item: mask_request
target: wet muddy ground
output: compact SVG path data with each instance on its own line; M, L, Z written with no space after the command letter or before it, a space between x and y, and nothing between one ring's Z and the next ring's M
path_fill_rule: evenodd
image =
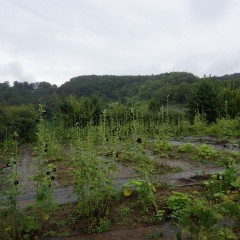
M213 164L204 164L200 162L192 161L188 159L162 158L154 154L151 150L146 150L146 155L151 159L158 162L159 164L163 164L175 168L179 168L179 172L173 172L167 173L157 176L156 181L161 183L170 184L176 184L180 185L184 183L198 183L197 176L202 176L221 171L224 167L218 167ZM20 181L23 188L22 190L23 194L18 197L19 201L19 206L23 207L33 202L34 199L36 186L32 180L29 180L35 171L33 165L34 157L32 151L24 146L20 148L19 162L18 167L21 175ZM197 146L201 145L202 143L206 143L212 146L219 151L233 151L240 152L237 141L235 139L235 143L222 143L217 139L209 137L201 138L201 139L193 137L186 137L188 138L171 140L168 142L174 146L178 146L190 142ZM126 183L130 179L138 177L138 173L131 167L115 161L116 166L116 170L113 176L114 182L114 186L119 189L121 188L122 184ZM76 201L76 197L73 193L73 186L59 187L58 181L55 181L56 190L54 192L54 198L56 203L62 204ZM224 146L228 144L228 147Z
M80 240L78 239L85 240L130 240L128 239L135 240L144 240L151 239L172 240L176 239L176 233L177 229L175 225L171 225L173 224L167 222L167 223L160 224L152 226L145 226L134 228L126 228L116 229L116 230L103 233L93 234L89 235L83 234L85 235L77 235L69 237L57 238L45 238L42 240Z
M166 158L162 158L148 149L144 152L150 159L159 163L160 164L164 164L173 168L179 168L180 172L170 172L157 176L155 181L159 183L178 186L186 186L198 184L208 176L209 174L218 172L224 169L223 167L218 167L213 164L205 164L200 162L192 161L188 159L177 159L172 157ZM134 229L135 228L127 229L116 229L107 233L87 235L78 235L66 238L55 238L58 239L66 239L68 240L83 239L89 240L94 239L98 240L105 239L162 239L175 239L176 228L167 222L163 224L152 226L144 226ZM26 147L21 147L20 151L18 167L21 175L20 181L23 186L23 194L18 197L19 207L25 207L33 203L34 199L36 186L35 187L34 182L29 179L34 174L35 170L33 166L34 158L32 151ZM240 153L239 143L238 139L232 142L223 142L211 137L202 137L201 139L192 137L181 139L173 139L168 142L174 146L179 146L186 143L192 143L196 146L206 143L221 152L228 152L235 151ZM138 173L131 167L115 161L117 171L113 174L113 183L116 189L121 189L123 184L134 178L138 178ZM77 197L73 192L73 186L65 186L59 187L59 182L55 181L56 188L53 195L56 203L61 204L72 203L76 201ZM102 156L102 158L109 160L110 159ZM3 174L8 173L5 170Z

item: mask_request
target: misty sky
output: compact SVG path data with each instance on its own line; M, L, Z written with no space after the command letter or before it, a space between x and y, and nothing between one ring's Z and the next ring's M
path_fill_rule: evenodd
M184 71L191 72L200 77L206 74L221 75L240 72L240 0L235 0L0 0L0 82L26 81L30 82L45 81L59 85L76 76L93 74L138 75L158 74L173 71Z

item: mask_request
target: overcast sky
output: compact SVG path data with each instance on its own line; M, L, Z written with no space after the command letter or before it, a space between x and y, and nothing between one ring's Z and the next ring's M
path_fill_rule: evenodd
M200 77L205 74L222 75L240 72L240 0L235 0L0 0L0 82L26 81L30 82L45 81L59 85L76 76L93 74L138 75L158 74L173 71L184 71L191 72Z

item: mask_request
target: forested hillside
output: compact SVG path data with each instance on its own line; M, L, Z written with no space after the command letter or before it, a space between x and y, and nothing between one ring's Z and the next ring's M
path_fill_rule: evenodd
M71 95L75 96L78 98L84 96L90 96L94 94L109 101L115 101L124 102L134 100L140 101L145 100L157 100L161 105L166 103L166 96L169 95L169 102L177 104L181 104L185 102L192 88L199 82L205 80L211 84L216 85L222 89L227 87L231 87L235 89L240 87L240 74L235 74L218 77L209 77L199 78L190 73L182 72L174 72L157 75L141 76L115 76L111 75L101 76L94 75L86 76L81 76L73 78L59 87L46 82L29 83L27 82L19 82L15 81L13 86L10 86L8 82L0 83L0 97L1 105L12 105L33 104L55 102L57 95L63 97Z
M46 110L46 118L51 119L54 117L59 116L71 125L78 121L84 124L92 118L96 123L104 109L111 107L111 111L115 111L115 115L123 116L129 107L137 107L146 114L157 114L163 106L171 106L184 114L192 121L196 113L205 114L207 122L212 122L219 118L224 116L235 117L239 115L240 109L240 74L235 74L218 77L212 76L200 78L190 73L182 72L174 72L157 75L145 76L96 76L96 75L76 77L58 87L46 82L35 83L21 82L15 82L11 87L8 82L0 83L0 108L1 116L0 133L3 140L5 130L11 126L13 130L17 130L23 132L26 127L34 129L32 126L37 114L33 111L38 109L38 105L42 104ZM26 140L31 138L31 136L26 136Z
M172 72L174 73L167 73L158 75L144 76L112 76L108 75L104 76L98 76L94 75L90 76L82 76L74 78L64 84L59 88L59 92L64 95L72 94L78 96L89 96L94 93L99 93L99 95L105 98L113 100L117 100L127 98L136 98L136 96L139 100L148 99L154 92L154 95L161 95L162 92L171 91L174 86L177 86L182 83L190 84L196 82L199 78L190 73L186 73L182 72L178 73Z

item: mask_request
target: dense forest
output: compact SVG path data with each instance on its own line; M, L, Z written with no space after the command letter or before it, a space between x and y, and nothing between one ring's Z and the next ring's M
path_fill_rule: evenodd
M109 75L101 76L93 75L76 77L58 87L46 82L42 82L32 83L15 81L12 87L8 82L0 83L0 121L0 139L4 139L5 135L6 129L17 130L22 134L24 133L26 128L34 129L38 105L42 104L46 110L46 116L50 119L57 116L67 120L68 124L75 124L75 122L81 122L84 124L92 118L96 123L103 110L110 107L112 111L119 115L124 112L130 107L139 107L145 114L156 114L163 107L167 106L174 111L186 115L191 121L197 112L205 115L207 122L213 122L218 118L226 116L235 117L239 115L240 109L240 74L225 75L220 77L211 76L200 78L190 73L184 72L172 72L157 75L141 76L113 76ZM25 140L27 141L31 140L31 136L27 136Z
M72 95L78 98L83 97L81 96L89 97L94 94L108 101L128 102L148 100L158 100L160 105L166 105L166 95L170 96L169 101L174 104L180 104L184 103L192 90L196 85L203 81L208 82L211 86L221 88L223 94L226 94L227 89L235 89L240 87L240 74L236 73L231 75L225 75L221 77L212 76L200 78L190 73L184 72L172 72L158 75L140 76L117 76L109 75L99 76L95 75L81 76L73 78L59 87L46 82L35 82L37 83L19 82L15 81L12 87L8 82L0 83L0 94L1 106L6 105L39 104L37 103L51 103L51 100L54 101L60 96L61 98L67 96Z

